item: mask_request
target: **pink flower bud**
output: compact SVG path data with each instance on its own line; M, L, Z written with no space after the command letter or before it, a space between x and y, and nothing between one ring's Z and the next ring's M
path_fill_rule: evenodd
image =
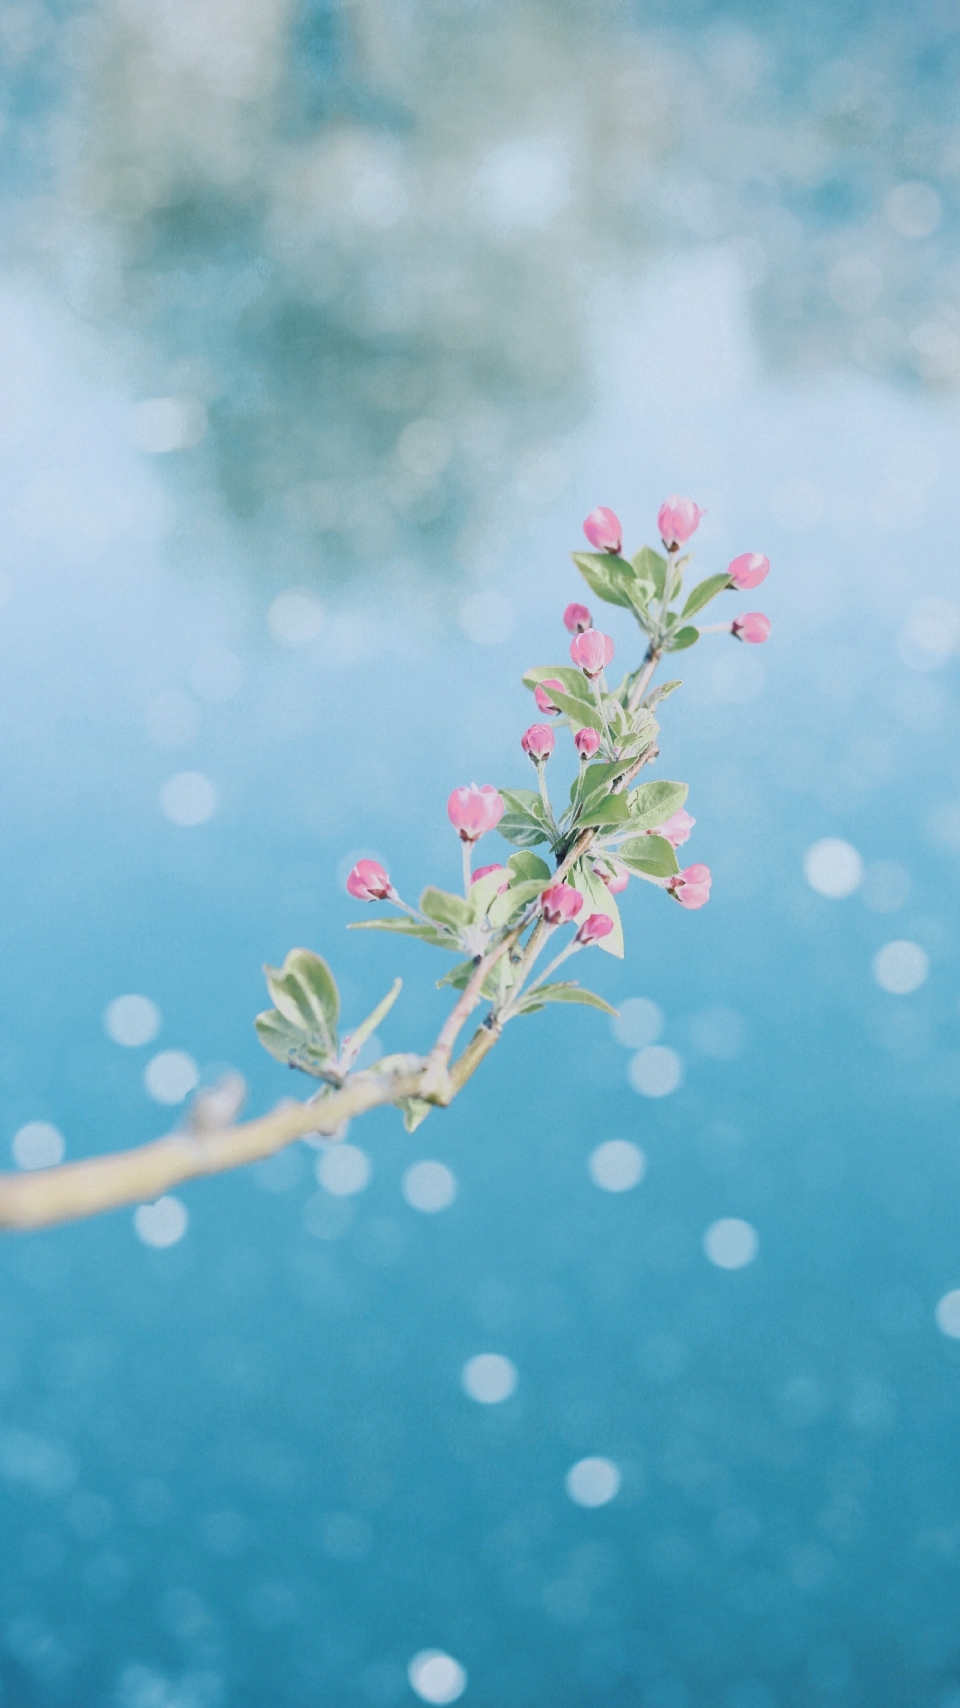
M769 572L770 565L767 557L757 553L746 553L737 557L729 564L727 572L735 586L740 590L747 590L755 588L765 579Z
M613 920L608 915L600 913L594 913L587 918L577 931L575 941L582 946L589 946L609 934L613 929Z
M559 707L550 699L548 690L553 690L561 693L565 692L563 684L555 679L548 679L534 688L535 701L539 710L546 715L559 715Z
M659 836L669 842L675 850L689 839L690 833L697 821L683 809L679 809L670 819L646 834Z
M488 831L496 827L505 809L505 803L493 785L480 786L472 784L454 790L449 797L447 810L450 821L463 841L473 843Z
M590 544L597 550L616 554L620 553L622 542L622 528L619 520L613 511L605 507L598 507L592 511L583 524L583 531Z
M389 876L381 864L371 859L360 859L352 869L346 881L346 890L357 899L367 901L389 899L393 894L393 887Z
M535 724L527 729L521 738L521 746L535 764L544 763L551 755L555 746L555 735L547 725Z
M667 881L665 887L683 907L689 910L697 910L709 901L712 880L712 875L708 866L699 863L690 866Z
M574 745L582 760L588 760L596 754L600 745L600 735L595 729L585 727L577 731L574 737Z
M758 644L765 642L769 635L771 626L768 617L761 613L745 613L734 619L731 626L731 631L735 637L747 643Z
M614 644L612 638L592 628L574 637L570 645L570 655L574 663L579 666L589 679L596 679L614 656Z
M595 875L601 879L612 894L618 894L627 888L630 878L630 871L621 861L610 860L605 863L597 863L592 868Z
M475 883L481 878L495 872L500 872L504 874L503 882L498 886L497 894L503 894L509 886L509 872L500 863L493 863L477 869L472 873L471 884Z
M671 551L686 542L694 533L704 512L690 499L673 495L662 505L658 514L658 526L664 545Z
M563 622L568 631L572 633L580 633L592 627L592 617L588 607L578 603L571 603L565 609L563 616Z
M541 909L545 922L551 926L564 924L577 917L583 907L583 895L565 883L558 883L544 890L540 898Z

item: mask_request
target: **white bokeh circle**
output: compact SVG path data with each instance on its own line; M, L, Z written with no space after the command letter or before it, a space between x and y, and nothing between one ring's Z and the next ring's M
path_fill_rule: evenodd
M588 1171L595 1185L608 1192L620 1193L629 1190L641 1182L646 1172L647 1161L644 1153L637 1145L625 1140L614 1139L605 1142L595 1148L588 1160Z

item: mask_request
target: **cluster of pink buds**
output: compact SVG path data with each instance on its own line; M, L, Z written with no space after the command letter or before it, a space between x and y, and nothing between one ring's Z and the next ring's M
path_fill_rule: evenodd
M614 656L614 643L611 637L591 628L576 635L570 644L570 657L590 681L598 678Z
M369 901L391 899L395 893L389 876L383 866L373 859L362 859L354 865L347 878L346 885L348 892L358 900Z
M527 729L521 738L521 747L536 765L544 764L553 752L555 745L554 731L546 725L536 724Z
M494 786L489 784L481 786L473 784L452 790L447 807L449 820L464 842L473 843L497 826L505 810L505 804L501 796Z

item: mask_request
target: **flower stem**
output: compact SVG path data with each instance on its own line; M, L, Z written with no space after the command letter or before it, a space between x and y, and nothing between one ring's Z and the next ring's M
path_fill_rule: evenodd
M463 873L464 895L468 900L470 896L472 875L471 871L472 843L463 838L461 843L462 853Z

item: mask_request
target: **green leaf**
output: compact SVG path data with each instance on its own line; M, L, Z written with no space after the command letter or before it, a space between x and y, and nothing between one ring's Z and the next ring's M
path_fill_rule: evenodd
M728 573L724 572L710 577L701 582L691 590L681 613L683 618L693 616L709 603L719 592L733 585Z
M652 584L656 598L663 598L668 560L651 548L645 546L633 556L632 565L637 577Z
M574 1003L592 1007L614 1016L618 1012L602 998L572 982L563 982L543 985L520 999L515 1010L516 1014L537 1012L550 1002Z
M298 1068L318 1078L323 1078L331 1060L331 1054L319 1033L306 1031L289 1020L276 1008L257 1014L254 1024L260 1042L273 1057L284 1065Z
M585 905L580 916L582 922L592 913L603 913L613 921L613 930L605 937L599 939L596 947L619 958L623 958L624 951L623 932L617 903L604 882L592 871L592 855L578 862L574 870L574 885L585 896Z
M509 882L509 872L502 868L496 871L491 872L476 880L471 885L470 898L476 920L483 919L500 886Z
M649 833L629 840L620 846L617 856L634 871L650 877L669 877L675 875L679 869L675 852L670 843L664 838Z
M578 822L583 825L596 827L622 825L633 821L627 792L604 796L585 808Z
M553 702L564 715L568 718L575 733L578 728L588 727L602 732L602 721L596 703L578 699L571 695L562 694L555 690L550 690Z
M355 921L348 925L347 929L364 929L381 930L400 935L417 938L429 944L459 953L460 945L451 934L430 923L421 923L412 919L377 918L371 920Z
M582 793L585 808L596 804L608 794L613 781L621 777L629 770L632 760L626 756L616 761L593 764L587 767L582 780Z
M459 991L465 989L477 966L477 959L461 961L442 979L436 982L438 990L448 985ZM497 994L498 988L497 981L498 966L485 978L481 993L485 999L492 1000Z
M631 826L638 830L655 829L664 823L684 805L688 792L688 785L664 780L659 780L641 785L629 793Z
M593 592L606 602L630 609L632 604L628 589L635 585L636 579L632 565L614 554L574 552L571 557Z
M649 710L653 709L682 685L682 679L676 679L656 685L644 698L643 707Z
M432 886L426 886L420 898L420 910L438 924L457 932L475 922L476 915L474 905L463 897L439 889Z
M541 683L547 680L559 682L566 693L575 698L581 699L588 703L593 703L592 689L580 670L569 665L533 667L524 673L522 680L524 685L531 690Z
M289 1021L303 1031L318 1034L332 1055L337 1049L336 1029L339 1012L339 994L330 969L321 957L306 949L293 949L287 954L281 970L266 965L264 971L269 992L277 1009Z
M685 626L675 633L672 638L668 641L666 651L673 652L687 649L699 640L699 630L694 626Z
M404 1125L408 1132L413 1132L426 1118L433 1106L421 1098L415 1097L399 1099L397 1106L403 1111Z
M528 790L516 790L502 789L501 794L507 809L497 827L501 836L520 847L529 848L553 839L540 796Z
M546 881L541 878L520 882L512 886L504 893L498 896L490 907L488 916L492 925L498 927L504 925L540 894L549 882L550 873Z
M534 853L522 852L509 856L508 865L514 882L530 881L536 879L549 880L552 875L550 867Z
M402 981L398 976L389 991L371 1013L360 1024L349 1037L349 1054L352 1059L357 1055L365 1042L374 1032L394 1004L402 987Z

